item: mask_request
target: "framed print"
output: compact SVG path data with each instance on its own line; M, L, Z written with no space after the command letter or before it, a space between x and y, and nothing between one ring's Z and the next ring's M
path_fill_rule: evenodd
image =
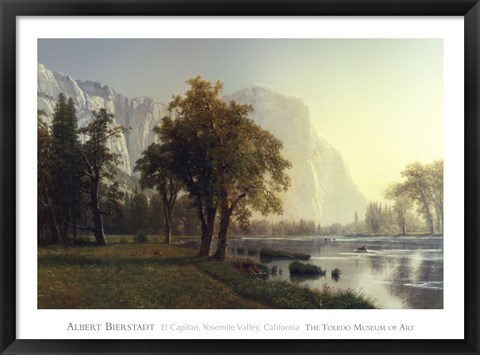
M421 353L478 354L478 223L479 5L477 1L379 2L148 2L86 2L2 1L1 112L1 315L0 350L2 354L89 353L153 354L207 353L290 354Z

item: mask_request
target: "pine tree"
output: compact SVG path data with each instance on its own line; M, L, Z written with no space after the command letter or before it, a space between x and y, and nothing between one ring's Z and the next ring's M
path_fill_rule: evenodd
M55 243L60 241L60 235L58 227L56 211L54 203L54 197L52 191L53 180L52 141L52 136L47 124L42 120L42 116L46 116L44 112L38 111L38 134L37 138L38 150L37 168L38 188L38 213L37 217L38 229L38 243L41 244Z
M78 130L77 119L74 104L72 99L67 100L63 93L58 97L52 122L52 161L53 169L52 173L53 177L52 187L54 196L54 201L57 218L59 224L60 238L64 243L68 241L68 230L70 225L77 225L77 219L81 216L80 198L81 175L80 156L81 146L77 135ZM73 231L74 239L76 236L76 227Z

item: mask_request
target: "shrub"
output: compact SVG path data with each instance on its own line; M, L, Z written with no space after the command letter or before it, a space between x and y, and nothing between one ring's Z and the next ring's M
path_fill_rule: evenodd
M258 250L256 249L249 248L247 251L247 252L249 256L256 255L258 252Z
M338 280L340 277L342 272L341 271L339 268L336 268L331 271L331 277L336 280Z
M271 273L272 275L276 275L278 273L278 269L277 266L273 266L271 269Z
M74 246L78 246L83 247L95 245L95 243L87 236L76 236L78 237L74 240L68 243L69 245L70 243Z
M290 274L309 275L318 275L322 276L326 274L326 270L324 270L320 267L312 264L308 264L297 261L293 261L295 262L290 263L289 268Z
M277 251L273 249L265 247L260 249L260 257L273 258L290 258L291 256L291 254L287 252L283 251Z
M245 254L245 250L247 250L243 247L238 247L237 250L237 254L241 255Z
M147 234L145 230L139 230L134 237L134 241L137 243L146 243L148 238Z
M310 259L310 255L301 253L292 253L285 251L280 250L276 250L269 248L264 248L260 249L260 257L264 258L279 259L293 259L308 260Z
M255 265L260 272L260 275L267 275L269 274L269 270L267 266L263 264L259 263L255 264Z

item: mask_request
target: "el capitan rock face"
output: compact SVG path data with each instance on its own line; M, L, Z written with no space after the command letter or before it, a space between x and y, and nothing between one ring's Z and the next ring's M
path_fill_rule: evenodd
M264 86L253 86L227 96L225 100L234 100L238 102L253 105L254 111L250 117L261 126L271 132L284 143L284 155L294 166L288 171L293 183L285 195L284 212L283 216L271 216L277 219L310 219L323 225L334 223L349 223L353 221L355 212L363 216L367 203L365 197L357 189L339 152L329 144L311 127L308 108L301 99L281 94ZM72 98L76 108L80 127L88 120L90 110L104 108L115 115L116 123L132 128L130 132L115 142L111 148L121 156L120 170L132 175L132 168L144 149L155 140L152 128L160 123L162 117L168 115L167 104L152 98L144 97L130 99L108 87L95 82L77 80L68 75L48 70L42 65L38 65L38 109L44 110L49 118L53 117L55 102L61 92Z
M250 117L263 127L271 132L284 143L284 156L290 160L293 166L289 173L293 183L285 195L284 215L296 219L311 219L326 225L338 222L343 223L353 222L355 211L362 216L368 202L355 185L345 164L339 152L321 137L310 124L309 111L305 103L299 98L281 94L267 87L257 85L242 90L226 97L226 100L234 100L240 103L253 105L254 111Z

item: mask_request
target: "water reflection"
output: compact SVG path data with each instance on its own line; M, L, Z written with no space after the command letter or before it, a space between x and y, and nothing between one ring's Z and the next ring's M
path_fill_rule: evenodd
M269 275L269 280L283 280L313 288L321 288L325 285L335 288L349 288L360 290L377 300L377 306L381 308L443 308L443 240L439 238L389 238L385 237L367 238L336 238L336 240L326 240L322 237L299 237L295 239L244 238L232 240L232 251L242 248L246 250L258 250L265 247L292 252L306 253L312 256L308 262L327 270L327 274L323 276L306 277L290 276L289 271L290 260L261 259L261 262L266 264L270 270L277 267L277 272ZM331 271L337 268L341 271L341 277L332 277ZM354 250L363 246L370 251L366 253L359 253ZM253 253L249 256L259 260L259 255Z
M307 281L317 281L321 279L325 282L326 276L313 275L298 276L294 276L290 275L290 281L294 284L301 284Z
M402 299L405 308L443 308L443 265L431 260L424 260L419 262L418 267L405 280L405 269L403 265L399 265L394 272L393 277L393 282L387 286L392 295ZM397 282L403 280L402 284Z
M385 270L386 262L384 259L380 258L376 258L372 257L373 258L369 258L370 265L372 273L377 274L383 274Z

